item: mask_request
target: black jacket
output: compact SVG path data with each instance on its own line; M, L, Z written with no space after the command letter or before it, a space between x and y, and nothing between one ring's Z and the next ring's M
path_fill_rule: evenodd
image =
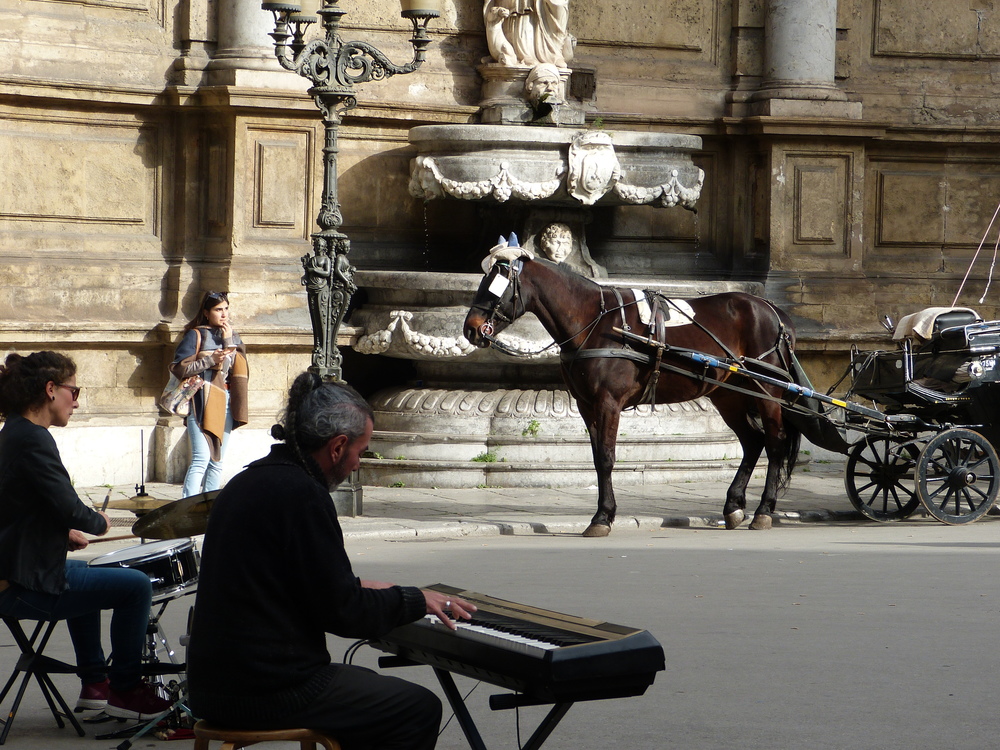
M0 578L34 591L60 595L66 588L65 567L69 529L73 529L92 534L100 534L106 530L106 522L101 515L81 501L62 462L54 439L48 430L18 415L9 416L0 434Z
M244 721L244 726L267 723L306 706L332 680L335 670L326 646L326 632L349 638L376 637L426 614L424 596L417 587L397 587L377 590L362 588L351 567L331 494L296 462L285 445L275 445L268 456L253 463L228 483L212 504L204 542L188 657L188 683L192 708L199 717L220 722Z

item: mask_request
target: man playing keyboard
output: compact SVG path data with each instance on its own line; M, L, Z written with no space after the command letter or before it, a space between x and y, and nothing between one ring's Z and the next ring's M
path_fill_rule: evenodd
M348 385L324 382L311 373L303 373L292 383L282 423L272 428L272 436L284 441L229 482L214 501L204 541L188 658L188 682L192 711L212 723L243 729L308 728L335 736L345 750L431 749L435 746L442 711L438 697L421 686L356 666L332 663L326 647L326 632L347 638L376 638L430 613L454 630L454 617L468 619L477 607L458 597L436 591L357 579L352 570L329 490L357 469L373 430L373 414L367 403Z

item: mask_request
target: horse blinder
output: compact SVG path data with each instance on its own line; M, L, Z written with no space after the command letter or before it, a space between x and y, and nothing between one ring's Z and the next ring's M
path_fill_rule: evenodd
M499 319L509 324L513 323L516 305L512 305L511 316L504 314L499 308L509 294L513 302L516 297L516 290L518 274L524 262L519 259L511 263L497 263L494 270L495 274L485 291L495 298L489 307L474 306L478 309L482 309L487 315L486 321L480 326L479 331L484 338L491 339L495 329L494 320ZM506 274L501 273L506 266Z

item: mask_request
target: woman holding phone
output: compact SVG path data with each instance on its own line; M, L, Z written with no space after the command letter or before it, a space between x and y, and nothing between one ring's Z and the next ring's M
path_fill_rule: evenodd
M183 497L219 489L221 483L222 463L231 430L247 423L247 394L248 368L245 346L230 324L228 293L211 291L204 295L198 313L185 327L169 371L180 379L200 374L206 385L191 399L191 412L185 420L191 451L191 461L184 480Z

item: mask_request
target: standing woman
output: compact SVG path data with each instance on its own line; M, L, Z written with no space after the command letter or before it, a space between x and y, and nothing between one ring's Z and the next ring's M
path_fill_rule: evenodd
M66 620L76 653L78 672L83 683L77 710L105 708L112 717L141 719L165 711L171 703L157 695L154 688L141 680L141 659L149 620L152 589L149 577L140 570L89 566L83 560L67 560L67 550L83 550L89 543L85 533L104 536L110 528L108 516L85 505L75 491L49 428L66 426L78 404L80 389L76 383L76 367L70 357L44 350L25 356L11 353L0 368L0 415L6 421L0 433L0 616L31 620ZM114 658L109 668L101 643L101 610L111 609L111 642Z
M191 400L191 414L185 419L191 452L191 462L185 477L182 494L186 497L218 489L221 485L222 462L231 429L246 424L248 415L247 396L248 368L245 346L230 324L228 293L223 292L207 292L203 298L197 315L186 326L169 370L179 379L201 374L206 384Z

